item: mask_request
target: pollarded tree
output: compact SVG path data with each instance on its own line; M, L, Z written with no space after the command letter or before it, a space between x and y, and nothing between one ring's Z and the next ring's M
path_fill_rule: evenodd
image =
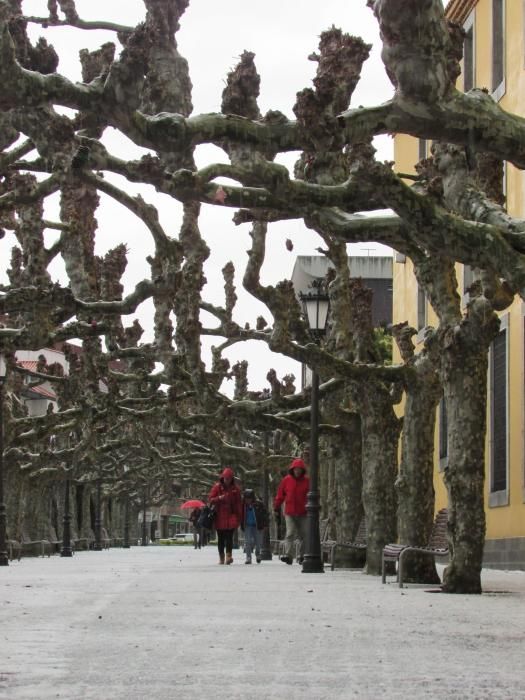
M299 92L293 121L274 111L262 116L257 106L258 79L250 52L245 53L224 94L222 113L191 116L191 87L187 63L179 54L175 37L187 0L145 0L145 22L136 27L81 20L73 0L64 1L49 4L50 16L31 22L89 28L102 27L115 33L123 50L107 43L97 52L81 52L83 82L75 84L58 74L56 52L43 41L34 48L27 39L22 0L0 1L1 214L4 227L18 228L17 207L34 207L24 233L19 235L21 269L29 274L2 290L1 309L14 322L0 331L1 349L38 349L58 339L81 338L89 350L82 390L95 422L123 416L154 425L170 418L169 429L191 444L198 426L212 444L199 440L196 459L205 475L207 450L240 455L219 438L224 421L238 421L246 430L304 432L308 401L306 394L253 401L228 399L218 387L228 371L219 351L209 372L202 357L201 339L204 334L221 336L224 350L235 341L259 340L318 369L327 392L366 377L366 382L399 383L414 369L412 360L398 367L371 366L357 354L341 312L325 350L310 344L289 281L269 288L260 283L259 272L265 257L265 235L273 221L300 217L327 242L381 241L410 256L441 321L434 338L439 358L434 360L449 400L458 402L450 417L451 448L448 473L453 557L446 579L447 591L479 592L484 525L482 496L486 350L497 323L494 311L525 290L524 227L466 187L454 200L454 167L445 156L438 165L444 191L408 187L387 165L374 161L369 145L373 135L398 132L468 147L470 156L487 153L523 167L525 132L522 120L504 112L481 90L462 95L454 89L461 56L461 31L445 21L441 0L377 0L369 2L378 19L383 42L383 60L396 92L388 103L370 108L346 109L369 49L360 41L332 28L321 35L314 89ZM228 296L223 307L205 302L204 264L210 251L198 225L201 204L238 209L235 223L252 222L252 249L244 276L245 286L271 309L274 325L246 328L234 322L232 298ZM151 235L154 251L149 257L150 275L124 298L99 282L93 244L98 193L105 193L138 217ZM164 232L155 208L108 179L112 175L148 185L182 203L182 225L177 239ZM119 319L150 297L154 306L154 342L129 344ZM463 320L456 298L453 264L456 260L484 271L480 287ZM55 191L62 197L58 244L46 249L37 207ZM101 139L109 126L151 152L138 160L117 159ZM227 161L197 169L193 156L196 145L216 144L228 155ZM65 261L70 286L52 285L46 277L47 261L59 252ZM111 376L117 386L106 418L96 386L100 376ZM277 153L302 152L294 177L274 160ZM394 216L368 219L354 214L389 207ZM200 314L202 308L218 318L217 328L203 329ZM338 265L334 288L344 301L342 274ZM468 428L467 452L453 437ZM118 371L108 369L114 359L131 363ZM57 106L75 110L73 118L58 113ZM387 435L390 405L381 415ZM376 558L382 539L374 535ZM246 454L259 464L258 450ZM182 468L191 471L191 460L183 460ZM30 181L26 173L38 173L38 181ZM403 439L415 434L412 422ZM21 307L25 323L14 318ZM226 176L237 184L216 182Z

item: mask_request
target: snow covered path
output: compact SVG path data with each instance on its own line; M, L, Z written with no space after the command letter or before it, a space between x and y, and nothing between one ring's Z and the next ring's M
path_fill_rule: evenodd
M52 697L73 700L131 700L189 698L220 700L310 699L445 698L499 700L525 698L525 572L484 571L484 596L454 596L428 593L428 587L410 586L400 591L393 581L386 585L355 570L305 575L297 564L290 567L276 560L245 566L237 549L233 566L218 566L216 552L212 545L200 552L188 547L153 547L77 553L72 559L27 558L0 569L0 698L7 700L47 700Z

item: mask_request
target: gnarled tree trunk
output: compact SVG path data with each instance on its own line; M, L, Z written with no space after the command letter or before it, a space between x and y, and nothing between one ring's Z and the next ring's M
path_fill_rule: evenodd
M397 469L397 452L401 421L395 416L390 402L373 385L367 388L367 399L362 402L359 409L362 423L363 479L362 497L368 532L368 539L366 573L380 576L382 565L382 551L385 545L396 540L396 517L397 503L394 485Z
M424 350L415 357L411 336L417 332L404 323L394 327L393 332L408 370L405 386L406 396L403 425L401 458L396 486L398 499L398 537L400 543L418 546L427 545L432 529L435 506L435 497L433 481L434 465L433 459L434 453L435 410L442 393L437 369ZM407 557L404 577L407 582L422 583L439 583L440 579L437 573L434 559L425 554L414 552Z
M448 417L448 465L445 470L445 477L449 498L449 536L452 554L451 562L444 574L444 590L453 593L481 593L481 573L485 532L484 487L488 349L499 328L499 320L490 303L483 297L477 297L469 304L467 316L458 327L449 329L444 338L441 371Z

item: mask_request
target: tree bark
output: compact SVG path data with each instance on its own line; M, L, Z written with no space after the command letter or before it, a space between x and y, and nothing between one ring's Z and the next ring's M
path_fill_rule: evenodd
M394 485L397 469L397 458L398 444L401 422L395 415L390 402L381 401L381 397L374 386L368 386L368 400L365 405L360 406L362 428L363 480L362 496L368 532L367 560L365 570L367 574L380 575L382 566L382 551L385 545L396 540L396 518L397 502Z
M426 351L426 347L416 356L411 338L417 331L404 323L393 326L393 333L408 368L405 385L406 399L404 411L401 458L396 486L398 499L398 534L400 543L425 547L430 537L434 518L435 498L433 481L434 469L434 444L435 410L442 393L436 362L432 361ZM413 552L406 559L405 577L406 582L423 583L440 583L434 559L421 553Z
M480 297L473 300L469 305L466 319L457 327L449 329L444 338L441 371L448 416L448 465L445 469L445 478L449 499L449 536L452 558L444 573L443 590L452 593L481 593L481 573L485 533L484 490L488 349L499 328L499 319L485 298Z
M425 547L430 537L433 523L435 507L435 496L433 483L434 465L434 444L435 410L441 394L441 389L435 376L427 382L419 379L407 386L402 439L402 452L398 478L396 484L399 502L398 511L398 534L400 543ZM436 583L440 582L434 560L427 555L413 552L407 559L404 579L408 582L421 583Z
M352 541L356 535L363 513L361 493L362 489L362 452L361 423L359 415L340 410L340 405L343 398L341 392L335 392L335 394L323 401L323 418L326 422L341 425L340 432L321 439L321 447L324 457L322 461L323 469L328 474L326 495L321 494L325 517L329 520L330 528L328 533L329 539L335 539L339 542Z

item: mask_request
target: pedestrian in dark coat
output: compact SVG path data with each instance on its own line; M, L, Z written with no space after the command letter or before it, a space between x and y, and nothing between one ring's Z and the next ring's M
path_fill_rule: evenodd
M283 502L286 527L285 548L285 555L280 559L285 563L292 564L294 555L295 542L299 541L299 563L301 563L304 556L304 550L307 528L306 500L309 489L309 480L306 474L306 466L303 460L298 458L293 460L289 468L289 472L280 482L274 502L274 511L279 518Z
M232 556L233 542L233 534L240 524L242 515L241 493L234 481L234 472L230 467L226 467L223 471L219 480L211 489L208 502L215 507L216 513L214 524L218 538L218 548L220 560L219 564L230 564L234 561Z
M245 564L252 564L252 552L255 547L256 562L259 564L261 560L262 534L265 528L268 524L268 512L262 501L256 498L254 491L251 489L246 489L243 494L241 528L245 534Z
M191 512L189 518L189 522L192 524L194 537L194 549L201 549L203 542L203 535L202 528L199 527L198 522L202 511L200 507L195 507Z

